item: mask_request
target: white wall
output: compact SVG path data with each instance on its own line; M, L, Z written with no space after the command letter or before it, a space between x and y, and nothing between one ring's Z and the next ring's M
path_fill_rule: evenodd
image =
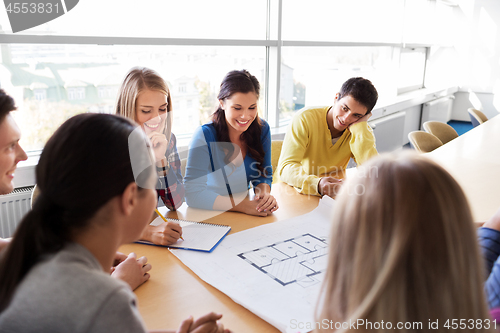
M449 33L448 45L432 48L429 60L429 69L426 83L440 85L452 81L458 82L459 87L452 113L452 118L458 120L469 120L466 108L473 107L481 110L490 118L497 115L500 111L500 0L458 0L459 6L453 8L453 19L445 25L454 29Z

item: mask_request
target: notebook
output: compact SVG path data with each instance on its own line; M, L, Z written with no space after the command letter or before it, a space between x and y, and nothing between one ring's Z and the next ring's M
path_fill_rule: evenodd
M227 235L231 229L231 227L226 225L211 224L207 223L182 220L167 218L167 220L179 223L182 228L182 236L184 240L180 239L174 244L165 247L208 252L212 252L222 240ZM163 223L163 221L159 216L150 224L154 226ZM137 243L152 245L157 245L147 241L140 240Z

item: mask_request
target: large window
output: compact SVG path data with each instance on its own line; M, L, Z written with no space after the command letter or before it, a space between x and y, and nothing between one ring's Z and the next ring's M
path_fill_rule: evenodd
M23 133L22 145L27 150L40 150L53 131L65 120L72 115L83 112L100 112L113 113L118 89L127 71L134 66L144 66L155 69L168 83L172 97L175 134L181 137L192 132L196 127L208 121L210 115L215 109L216 97L221 80L227 72L236 68L245 68L255 75L263 85L262 90L265 91L265 47L203 46L108 46L86 45L51 45L49 49L46 45L28 44L3 45L4 54L9 54L10 61L2 61L3 72L1 84L16 99L19 109L14 115Z
M381 96L391 94L393 83L388 77L392 71L393 47L284 47L282 54L280 101L280 121L289 119L295 111L307 105L328 105L332 103L343 82L352 77L364 77L371 80Z
M273 128L285 126L296 110L307 105L330 104L343 81L352 76L363 76L371 80L379 90L380 100L389 100L398 94L423 87L427 56L431 47L437 44L431 19L422 30L416 24L428 16L444 15L439 3L426 0L313 0L306 2L298 0L261 0L245 1L223 0L147 0L85 0L63 15L43 25L13 34L5 11L0 11L0 43L1 47L0 86L14 96L20 109L14 114L23 132L22 145L28 150L41 150L50 135L68 117L81 112L113 112L118 88L126 72L133 66L145 66L155 69L167 80L172 94L174 110L174 131L184 145L195 127L207 121L215 106L219 85L224 75L233 69L247 69L259 79L261 87L260 111Z
M425 72L427 48L405 48L401 50L399 62L398 79L397 83L398 93L402 93L422 88L424 87L424 77L423 75Z

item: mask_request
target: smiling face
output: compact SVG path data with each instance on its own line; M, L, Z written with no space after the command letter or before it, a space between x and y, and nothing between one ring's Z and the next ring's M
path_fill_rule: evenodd
M366 114L368 110L365 106L361 104L349 95L345 96L338 100L339 94L336 94L334 105L328 113L332 112L334 132L341 133L349 126L361 118Z
M253 92L244 93L238 92L225 99L219 101L224 112L229 131L233 134L240 135L247 130L256 117L258 112L257 107L258 96Z
M148 136L153 132L159 133L163 133L165 126L165 120L167 116L167 105L168 107L167 97L162 91L146 89L140 92L136 101L136 106L135 121L141 126Z
M18 162L27 159L27 156L23 149L19 146L19 141L21 133L12 116L9 113L4 119L0 125L0 194L6 194L11 192L14 187L13 182L14 176L14 172L17 167Z

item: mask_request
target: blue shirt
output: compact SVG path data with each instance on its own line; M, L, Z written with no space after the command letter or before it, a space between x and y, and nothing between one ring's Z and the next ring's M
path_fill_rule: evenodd
M196 130L190 143L186 168L185 183L186 203L192 207L204 209L212 209L215 201L219 195L227 196L231 194L249 190L250 183L254 188L261 183L265 183L271 186L272 180L271 151L271 139L270 128L267 122L261 119L261 140L264 152L263 166L265 173L259 170L257 161L247 152L242 164L236 167L233 163L225 163L225 157L230 145L239 150L238 146L229 142L217 142L217 134L213 123L203 125Z
M496 230L482 227L478 229L478 238L481 249L482 247L483 256L485 260L487 281L485 283L485 289L489 306L491 309L500 307L500 236L500 232Z

